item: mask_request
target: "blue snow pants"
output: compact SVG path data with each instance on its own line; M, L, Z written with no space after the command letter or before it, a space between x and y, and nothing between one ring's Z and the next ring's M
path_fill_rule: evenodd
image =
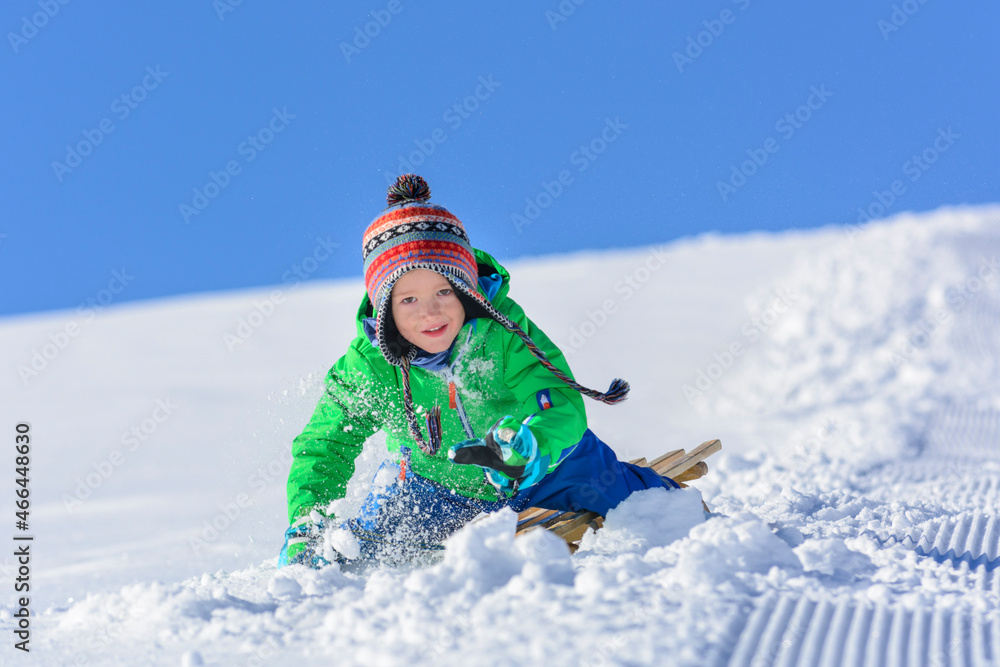
M363 558L382 560L407 560L420 552L440 550L444 540L482 512L493 512L507 506L517 512L532 507L570 511L589 510L604 515L635 491L661 487L671 489L680 488L673 480L659 475L651 469L619 461L612 449L588 429L581 440L554 470L536 484L507 499L487 501L464 497L435 482L407 470L402 480L399 474L399 463L384 462L376 476L395 473L395 482L373 489L366 499L358 515L342 524L358 538Z

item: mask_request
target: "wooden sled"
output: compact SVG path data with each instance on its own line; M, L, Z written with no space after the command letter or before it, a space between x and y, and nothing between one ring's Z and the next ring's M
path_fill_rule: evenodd
M579 541L588 529L598 530L603 524L604 517L594 512L577 512L529 508L519 514L516 535L519 536L536 529L549 530L566 541L573 553L579 548ZM704 442L688 454L682 449L671 451L649 462L644 458L632 460L630 463L651 468L661 475L668 477L679 483L681 487L687 487L686 483L697 479L705 475L709 469L704 459L721 450L721 441L716 439ZM705 511L709 510L705 504Z

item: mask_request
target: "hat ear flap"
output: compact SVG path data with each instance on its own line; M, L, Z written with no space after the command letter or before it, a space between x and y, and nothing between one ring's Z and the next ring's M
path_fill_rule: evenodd
M416 356L417 348L404 338L399 331L392 314L391 297L387 296L381 303L376 312L376 344L380 349L383 355L390 364L397 366L401 365L404 358L412 359ZM391 295L391 286L388 291Z
M400 359L407 356L412 344L403 337L399 331L392 315L391 307L385 310L382 324L384 341L389 353Z

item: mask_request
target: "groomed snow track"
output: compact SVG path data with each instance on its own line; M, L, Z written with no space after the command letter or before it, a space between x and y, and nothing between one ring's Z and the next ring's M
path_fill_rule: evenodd
M983 568L990 573L1000 565L1000 518L976 513L970 513L951 518L943 518L932 520L921 530L915 531L902 540L903 545L911 546L918 554L933 558L939 562L947 562L957 567L964 563L971 569Z
M904 498L939 511L939 515L905 533L879 538L884 548L907 548L942 565L937 579L993 599L993 607L986 614L935 606L917 607L875 605L851 598L827 599L775 594L762 597L748 615L727 665L734 667L995 667L1000 664L1000 617L995 606L1000 597L1000 419L999 411L949 407L933 415L913 459L892 462L861 475L861 490L869 497L886 500Z
M732 667L919 667L977 667L997 664L997 649L1000 645L1000 619L942 609L892 607L868 605L848 599L838 601L774 595L763 598L750 615L729 662Z

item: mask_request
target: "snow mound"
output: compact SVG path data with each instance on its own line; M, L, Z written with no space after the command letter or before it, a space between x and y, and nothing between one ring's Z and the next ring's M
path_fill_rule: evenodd
M1000 403L1000 340L988 334L1000 325L1000 212L990 210L956 210L947 215L914 217L906 215L858 228L850 226L829 232L829 248L801 259L782 281L780 290L760 292L747 300L746 311L750 318L748 352L718 384L718 389L696 402L704 414L719 416L753 416L774 421L808 423L808 431L795 433L796 443L821 440L824 450L850 457L891 458L912 449L933 414L942 404L955 403L997 407ZM877 453L869 444L878 441Z
M843 579L850 579L869 572L875 568L870 559L863 554L849 549L844 540L832 538L809 540L794 550L805 570Z
M461 592L480 595L510 584L516 577L520 580L511 585L519 587L540 583L571 585L574 575L568 548L565 542L547 531L533 531L521 539L515 539L517 515L508 508L498 512L484 516L464 527L447 541L443 563L425 570L417 570L407 579L406 586L408 590L431 596Z
M734 517L718 517L693 530L688 540L677 544L673 550L677 557L676 568L670 575L676 580L694 582L696 587L711 590L721 587L741 592L750 592L760 588L759 579L783 570L796 575L801 568L799 560L788 545L774 534L770 528L753 515L739 515Z
M701 493L692 488L671 491L660 488L635 493L609 512L600 531L586 533L580 543L580 553L590 552L608 554L645 552L652 548L664 546L684 537L697 525L705 521Z

